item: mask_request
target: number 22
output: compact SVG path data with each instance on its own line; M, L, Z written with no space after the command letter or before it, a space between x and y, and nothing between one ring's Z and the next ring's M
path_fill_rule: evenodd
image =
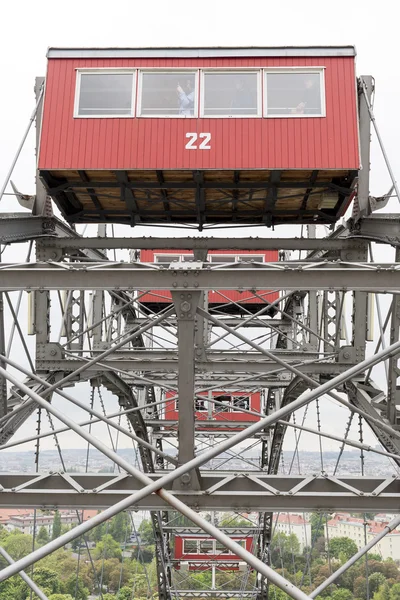
M211 142L211 133L198 133L191 132L186 134L186 138L190 138L185 147L186 149L193 150L199 149L200 150L211 150L210 140ZM197 142L198 138L203 140L198 147L196 142Z

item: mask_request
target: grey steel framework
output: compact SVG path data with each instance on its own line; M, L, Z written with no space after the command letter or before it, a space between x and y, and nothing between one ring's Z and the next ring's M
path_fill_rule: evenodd
M297 445L302 433L333 441L347 447L386 457L396 468L400 464L399 367L400 343L400 214L376 214L398 190L371 108L372 77L362 77L359 84L359 113L362 164L352 218L329 232L309 224L305 237L255 238L196 237L166 238L116 237L100 224L97 237L84 237L52 215L51 204L39 179L35 196L23 196L12 186L17 199L31 213L0 213L0 241L4 246L0 274L0 449L13 448L25 442L55 437L72 430L109 459L119 468L114 474L70 473L64 468L50 472L0 473L0 506L41 508L99 508L103 512L18 561L4 555L9 564L0 574L0 582L18 572L40 597L45 597L23 570L122 510L149 510L155 534L159 598L167 600L174 598L267 598L270 582L297 599L314 598L336 578L335 574L308 596L270 567L270 546L276 511L324 511L395 512L399 510L400 480L397 475L374 477L326 472L322 463L317 472L297 474L280 470L285 434L294 430ZM229 549L236 558L221 563L210 559L196 565L213 573L211 589L191 588L190 568L171 554L172 535L207 535ZM376 129L394 186L388 194L373 199L369 191L369 163L371 122ZM229 264L207 262L208 250L280 250L278 263L240 262ZM108 415L66 389L89 382L93 389L104 389L118 399L119 409ZM137 467L121 457L112 439L110 446L85 427L100 422L130 441L139 455ZM227 407L213 392L261 394L261 410L241 404L238 415L215 420L215 412ZM143 249L193 250L193 261L165 265L138 263L137 252ZM350 416L345 429L320 427L320 402L332 401ZM12 439L22 425L39 409L50 416L51 429L23 438ZM354 415L370 427L381 445L373 446L349 435ZM170 290L172 300L155 313L141 300L150 290ZM226 295L228 290L250 291L257 302L257 311L246 311ZM88 412L86 420L77 422L57 408L56 395ZM248 526L216 526L218 512L247 514ZM231 590L219 585L214 572L218 566L238 568ZM342 572L400 523L396 519L342 568ZM222 304L230 304L229 312L207 306L208 290L218 290ZM234 541L237 535L253 537L251 553ZM38 79L35 115L40 124L42 81ZM279 299L270 304L263 297L265 290L280 291ZM29 244L27 259L16 260L11 251L18 250ZM311 406L317 409L317 427L305 417ZM171 417L167 406L179 401L178 417ZM374 312L379 341L371 343ZM21 304L30 308L28 323L21 315ZM176 522L177 513L183 515L191 524ZM31 261L31 243L35 242L36 258ZM0 195L7 187L14 161ZM36 358L31 358L32 339ZM295 416L303 413L301 424Z

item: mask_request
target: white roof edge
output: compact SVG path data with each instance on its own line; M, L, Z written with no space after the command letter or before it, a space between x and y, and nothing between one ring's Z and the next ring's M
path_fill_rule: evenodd
M180 58L184 57L191 58L230 57L303 57L307 56L324 57L331 57L356 56L356 50L354 46L315 46L311 47L264 47L220 48L216 47L202 48L82 48L48 48L47 58L155 58Z

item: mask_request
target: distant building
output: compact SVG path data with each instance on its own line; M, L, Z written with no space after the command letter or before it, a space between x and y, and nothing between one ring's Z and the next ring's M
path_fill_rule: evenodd
M311 525L309 521L305 519L303 515L292 513L279 513L276 524L276 530L288 535L295 534L298 539L300 546L301 553L304 549L304 548L311 545Z
M24 516L28 515L32 513L32 509L25 509L7 508L3 508L1 509L0 510L0 525L5 526L6 526L12 515L19 516Z
M50 536L52 534L52 530L54 518L54 513L47 514L37 513L36 518L32 510L27 514L21 514L14 510L10 515L6 523L6 526L9 531L17 530L22 533L33 535L36 525L36 535L42 526L44 526ZM60 511L61 525L70 527L72 525L78 525L78 518L76 512L72 512Z
M325 524L325 538L328 540L337 537L348 537L356 543L358 549L362 548L382 531L395 515L379 514L375 516L374 520L364 522L364 519L353 517L348 513L335 513L332 518ZM383 559L390 558L394 560L400 559L400 532L398 528L389 533L377 543L371 551L381 555ZM365 542L364 523L366 523L366 540Z

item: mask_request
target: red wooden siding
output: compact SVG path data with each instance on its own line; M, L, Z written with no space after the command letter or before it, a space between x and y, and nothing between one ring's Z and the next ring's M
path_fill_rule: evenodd
M183 543L185 539L190 540L213 540L213 538L197 537L195 535L191 536L188 535L182 536L175 535L174 540L174 545L175 547L174 556L176 560L187 562L199 562L204 561L208 562L213 561L222 563L228 561L239 561L241 560L237 555L230 553L226 550L225 552L219 552L216 554L209 553L185 554L183 550ZM232 535L230 537L237 542L245 542L245 549L252 553L253 538L250 536L245 537ZM201 566L197 565L197 570L201 570ZM229 567L225 567L227 570Z
M226 304L233 301L242 304L263 304L265 301L271 303L278 299L279 295L277 291L262 290L257 293L257 298L251 291L245 291L241 292L234 290L225 290L221 293L215 290L211 290L208 294L208 302L214 304ZM278 262L278 250L260 251L239 251L223 250L215 251L211 250L208 255L264 255L264 262ZM140 300L143 304L150 303L168 303L172 301L170 292L163 290L154 290L141 296ZM148 262L150 263L155 262L155 255L160 254L166 254L170 255L177 254L182 255L191 253L187 250L141 250L140 262L144 263Z
M44 106L39 162L39 169L123 169L226 169L359 169L359 162L354 57L311 57L297 58L134 59L49 59ZM76 75L76 68L118 67L122 68L159 67L198 67L260 67L325 66L326 117L290 118L211 118L103 118L73 118ZM210 132L212 137L211 151L185 150L187 132Z
M236 411L212 411L212 420L217 421L225 421L252 422L259 421L261 417L244 412ZM229 392L213 391L212 397L215 398L222 395L231 393L237 395L250 395L250 400L249 404L251 410L259 413L261 410L261 394L258 392L252 394L248 394L248 392L242 391ZM167 392L166 396L165 411L165 420L177 420L179 417L179 412L176 408L176 402L175 398L176 394L172 392ZM205 421L209 420L208 410L203 411L195 411L195 417L197 421ZM206 394L201 394L207 402ZM216 431L214 425L211 430Z

